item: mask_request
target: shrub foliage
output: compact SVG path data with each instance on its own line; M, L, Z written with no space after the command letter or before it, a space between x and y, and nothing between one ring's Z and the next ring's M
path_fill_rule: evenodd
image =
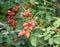
M0 3L1 1L0 6L0 47L59 47L60 45L60 17L59 19L58 15L55 15L59 12L56 12L58 8L60 8L58 5L58 4L59 3L54 0L1 0Z

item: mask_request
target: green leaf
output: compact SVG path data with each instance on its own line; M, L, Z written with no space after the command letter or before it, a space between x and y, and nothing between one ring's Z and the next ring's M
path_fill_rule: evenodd
M54 43L59 44L60 44L60 37L56 37L58 38L54 38Z
M60 26L60 18L56 18L58 19L53 23L55 29L56 28Z
M46 40L50 38L51 36L51 34L47 34L44 38L44 40Z
M36 36L40 38L45 36L43 35L38 34L34 36Z
M51 23L50 22L52 19L51 15L46 13L46 19L48 20L47 23Z
M60 35L54 35L55 38L58 37L60 38Z
M48 35L50 33L51 27L48 27L46 33L45 31L44 36Z
M0 33L0 42L1 44L3 40L2 39L2 35Z
M9 6L9 4L5 3L2 9L2 11L5 15L7 12L7 10Z
M35 0L30 0L30 2L35 2Z
M40 4L37 2L35 2L35 4Z
M53 43L53 38L50 38L49 40L49 44L52 45Z
M57 0L50 0L54 2Z
M30 41L33 46L36 46L37 40L37 38L36 37L32 35L30 38Z
M7 31L10 31L11 27L7 25L6 26Z

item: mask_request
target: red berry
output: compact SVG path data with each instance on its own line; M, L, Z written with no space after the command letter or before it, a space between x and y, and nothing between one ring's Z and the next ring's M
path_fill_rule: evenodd
M30 33L28 32L26 32L25 36L28 38L30 38Z
M14 30L16 29L16 25L14 25L12 26Z
M15 26L16 24L17 23L13 22L12 21L11 26Z
M28 9L30 6L30 4L26 4L28 5L24 6L25 9Z
M23 36L23 32L22 31L18 33L18 37L19 37Z
M13 22L7 21L7 24L11 24Z
M12 15L15 16L15 13L13 11Z
M25 25L24 30L26 30L30 27L26 26Z
M19 10L17 8L13 8L13 10L15 13Z
M26 5L26 6L23 7L26 9L30 8Z
M6 23L10 24L14 21L12 20L8 20L8 22Z
M27 17L27 13L25 12L21 15L25 17L26 15Z
M10 20L11 24L14 20L12 19L8 19L9 22Z
M18 5L17 7L16 5L16 9L18 9L22 7Z
M8 10L8 15L11 16L15 16L15 13L10 10Z
M2 47L5 47L5 45L2 45Z
M12 19L14 17L12 16L8 16L8 19Z
M12 11L10 10L8 10L8 14L12 13Z
M32 17L32 13L28 13L28 17Z
M8 22L7 20L7 24L10 24L9 20Z
M22 31L23 35L25 35L27 31L25 30Z
M19 21L15 20L15 24L16 23Z
M34 27L35 26L35 22L31 21L29 23L30 26Z
M16 13L12 12L7 15L11 16L15 16L15 14Z
M16 42L17 40L15 36L13 39L13 42Z
M30 7L30 4L27 4L28 7Z
M34 1L33 3L32 1L31 4L34 8L35 5Z
M31 30L32 32L33 28L32 26L31 26L29 26L29 30Z
M26 11L27 16L30 12L31 11Z
M17 23L17 20L14 21L16 26Z
M23 25L24 27L29 25L27 24L29 23L24 22L26 23L23 23Z

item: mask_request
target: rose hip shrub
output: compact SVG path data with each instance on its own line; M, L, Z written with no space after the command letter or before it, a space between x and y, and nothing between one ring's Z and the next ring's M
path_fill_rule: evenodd
M1 17L0 18L1 19L0 22L0 47L60 47L60 18L56 16L57 12L56 14L56 9L60 7L56 4L59 4L54 0L48 0L50 1L46 0L6 0L8 1L4 1L6 2L1 10L2 13L5 13L3 14L4 15L0 14Z

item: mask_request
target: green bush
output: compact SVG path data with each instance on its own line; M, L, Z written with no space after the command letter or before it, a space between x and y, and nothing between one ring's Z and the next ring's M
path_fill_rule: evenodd
M54 0L48 0L50 1L46 0L1 0L0 3L1 1L0 6L0 47L59 47L60 45L60 17L59 19L58 15L55 15L59 12L56 13L56 11L59 7L60 8L58 5L58 3Z

